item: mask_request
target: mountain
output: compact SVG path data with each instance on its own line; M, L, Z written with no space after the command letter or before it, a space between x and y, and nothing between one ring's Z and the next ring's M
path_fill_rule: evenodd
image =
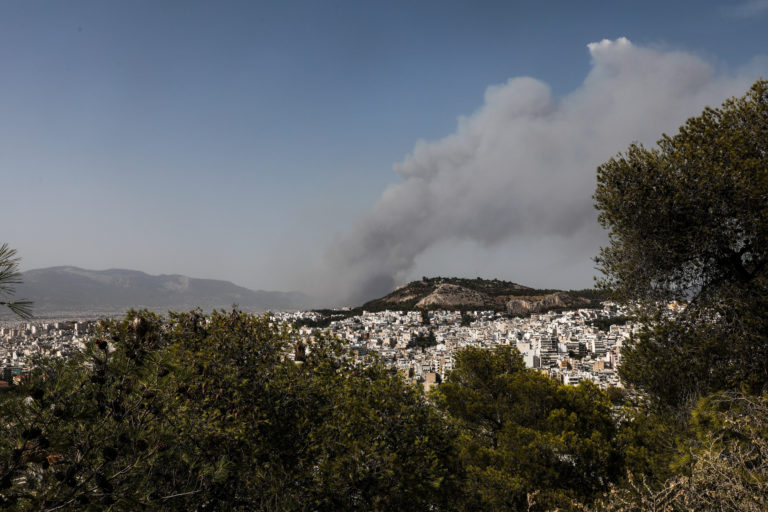
M427 309L462 310L487 310L504 311L511 314L520 315L557 309L567 309L593 306L601 299L593 290L567 291L548 289L536 289L515 283L497 280L450 278L436 277L438 278L426 278L403 285L384 297L365 303L361 308L366 311Z
M150 275L139 271L118 269L96 271L67 266L26 271L22 275L23 284L18 286L14 296L34 301L34 315L73 312L121 313L130 308L145 308L160 312L171 310L187 310L198 307L207 310L215 308L230 308L234 304L244 311L287 310L307 307L311 301L309 297L299 292L253 291L223 280L198 279L180 275Z

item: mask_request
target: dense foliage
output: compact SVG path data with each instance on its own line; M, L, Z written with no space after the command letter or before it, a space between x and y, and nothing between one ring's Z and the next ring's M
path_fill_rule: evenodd
M593 326L602 331L609 331L612 325L623 325L629 322L633 322L634 318L630 316L624 315L621 315L613 317L605 318L600 318L593 320L588 321L587 324Z
M627 413L620 440L630 478L596 506L597 510L635 511L722 510L765 510L768 505L766 449L768 388L768 182L768 81L758 81L744 97L727 100L720 108L708 108L699 116L688 120L676 136L664 136L652 151L637 145L599 167L595 199L602 225L610 231L610 245L602 250L597 262L605 275L602 285L619 299L635 304L644 331L624 349L620 376L641 398Z
M431 330L427 333L418 333L412 336L411 340L407 343L407 348L421 348L422 351L426 348L437 345L437 341L434 334Z
M40 362L35 376L0 399L0 415L5 427L0 443L0 496L5 509L34 510L77 508L136 510L144 507L185 510L208 508L252 510L387 510L447 508L462 473L454 454L456 433L424 399L420 391L372 360L363 365L344 355L337 344L326 339L312 346L302 363L292 361L286 328L271 324L268 318L232 312L205 317L195 312L171 315L167 322L149 313L132 313L122 322L108 322L80 355L72 360Z
M38 361L35 374L0 398L4 435L0 440L0 499L4 510L108 509L229 510L545 510L589 504L621 474L621 455L609 397L590 384L568 388L524 366L519 352L506 346L492 351L468 348L458 353L455 369L429 402L421 389L373 359L358 361L333 340L322 339L305 347L291 342L290 327L236 311L205 316L196 312L170 314L167 320L147 312L131 312L124 320L103 322L98 333L86 343L82 353L68 360Z
M477 510L565 510L574 507L576 502L589 502L619 477L620 467L615 441L616 430L607 396L589 382L575 387L560 385L545 375L525 368L522 357L516 349L507 346L494 350L468 348L458 354L455 369L435 393L436 402L460 427L462 434L460 455L467 472L466 494L470 508Z
M645 473L637 473L622 486L614 489L594 506L594 511L619 512L674 512L681 511L760 512L768 509L768 396L752 396L739 393L722 392L714 394L700 401L692 412L689 431L686 436L681 436L678 454L667 479L660 483ZM669 431L659 430L655 436L671 435ZM656 440L657 446L664 441Z
M624 300L639 300L648 329L626 353L622 370L624 378L662 403L673 406L722 389L744 389L759 393L768 383L768 266L768 81L758 81L743 98L727 100L720 108L708 108L699 116L688 120L676 136L664 136L654 150L633 144L626 153L613 158L599 168L595 200L601 224L610 231L610 245L602 250L597 262L606 276L602 284ZM671 317L664 308L672 299L686 303L685 311Z

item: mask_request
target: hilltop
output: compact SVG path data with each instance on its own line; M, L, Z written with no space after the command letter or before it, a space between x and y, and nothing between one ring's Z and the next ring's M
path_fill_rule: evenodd
M324 316L323 320L313 321L305 320L297 323L319 327L325 327L332 321L361 314L363 311L374 312L388 310L400 311L423 310L459 310L464 311L487 310L507 313L514 316L520 316L554 310L597 307L604 298L598 291L590 289L565 291L556 289L538 289L511 282L496 279L435 277L425 278L403 285L383 297L369 301L358 307L345 309L322 309L314 310Z
M473 279L440 277L426 278L401 286L386 296L364 303L361 308L366 311L426 309L431 310L441 309L450 310L493 310L518 315L551 310L591 306L600 299L593 290L565 291L554 289L536 289L516 283L495 279L489 280L478 278Z

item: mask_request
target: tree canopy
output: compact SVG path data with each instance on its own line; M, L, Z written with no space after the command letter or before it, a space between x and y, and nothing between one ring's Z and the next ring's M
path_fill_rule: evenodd
M168 510L399 510L448 509L463 474L455 453L455 432L423 398L423 392L377 362L359 364L333 340L322 339L309 347L303 362L292 361L288 327L272 323L269 317L256 317L235 311L204 316L198 312L171 314L167 320L146 312L131 312L123 322L107 321L81 354L66 361L38 361L34 375L12 391L0 395L0 413L4 426L0 442L0 507L4 510L104 509L119 510L159 509Z
M602 250L598 262L606 277L605 284L630 299L655 300L694 300L712 302L744 291L744 286L765 285L768 227L768 81L758 81L744 97L727 100L720 108L706 108L700 116L689 119L676 136L664 135L653 150L632 144L627 152L609 160L598 168L595 201L601 225L610 230L610 245Z
M237 311L170 313L168 317L133 311L122 320L103 321L80 353L66 360L38 360L31 377L0 395L0 414L5 432L0 438L0 509L16 511L74 509L97 510L381 510L525 510L578 509L577 503L589 504L621 474L622 457L617 451L617 431L608 397L593 385L565 386L534 370L526 369L516 348L485 349L467 348L457 352L455 369L431 397L374 358L359 360L335 340L321 337L298 350L289 326Z
M766 410L768 383L768 206L768 80L757 81L745 96L728 100L720 108L706 108L700 116L689 119L675 136L664 135L653 150L635 145L598 168L598 186L594 197L601 224L610 231L610 245L602 249L597 262L604 275L601 285L622 300L635 304L643 330L625 346L619 374L626 383L641 391L639 403L622 412L619 441L625 467L635 475L597 504L595 510L632 511L659 510L765 510L767 489Z
M487 510L575 510L577 502L590 502L620 476L620 462L615 446L616 429L607 395L588 382L575 387L562 385L545 375L525 367L522 357L517 349L504 346L493 350L468 347L457 354L454 368L434 394L437 405L456 421L462 431L461 458L467 472L466 488L468 509Z
M664 135L653 150L633 143L628 150L598 167L595 201L601 225L609 230L610 244L601 250L597 263L605 278L600 283L626 301L639 301L647 330L625 352L622 377L665 404L693 403L698 396L722 389L762 390L768 383L768 283L768 82L758 80L744 97L727 100L720 108L706 108L700 116L689 119L675 136ZM667 303L674 300L683 302L685 309L674 316L667 313Z

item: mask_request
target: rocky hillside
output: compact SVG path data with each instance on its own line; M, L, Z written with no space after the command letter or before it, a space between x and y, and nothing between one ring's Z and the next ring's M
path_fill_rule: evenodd
M590 307L600 300L592 290L576 291L564 291L548 289L536 289L510 282L495 280L451 278L437 278L425 278L400 287L388 295L364 304L361 308L366 311L427 309L464 310L488 310L503 311L515 315L523 315L557 309Z

